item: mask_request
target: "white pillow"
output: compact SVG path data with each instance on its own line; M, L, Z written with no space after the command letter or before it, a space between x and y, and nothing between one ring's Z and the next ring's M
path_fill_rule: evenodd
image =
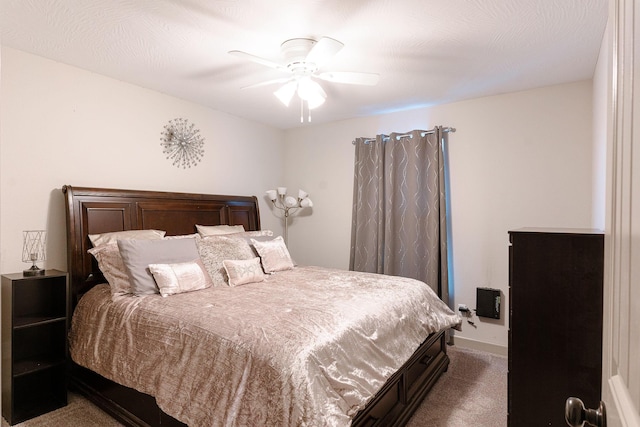
M168 264L186 262L190 262L200 258L195 239L173 239L151 240L125 239L117 241L121 257L126 268L130 279L132 293L139 295L157 294L159 290L148 266L151 264Z
M164 238L165 240L178 239L186 239L190 238L195 239L199 239L202 237L197 233L191 233L193 234L177 235L165 235Z
M166 232L159 230L150 230L131 230L111 232L96 234L89 234L88 236L94 247L100 246L101 244L115 243L120 239L156 240L161 239L165 236Z
M294 269L294 264L282 237L280 236L268 241L259 241L255 239L251 239L251 243L260 257L265 273L271 273L279 271Z
M131 293L131 286L129 276L119 251L118 245L115 243L103 244L87 251L95 258L98 263L98 267L109 284L113 295L122 295Z
M224 260L223 265L228 277L228 282L230 286L236 286L251 283L265 281L265 276L262 269L259 256L248 260Z
M199 258L190 262L167 264L150 264L148 267L153 276L158 287L161 295L165 297L176 294L204 289L213 285Z
M233 226L227 225L218 225L214 226L198 225L196 223L196 228L199 234L202 236L220 235L237 233L246 231L242 225Z

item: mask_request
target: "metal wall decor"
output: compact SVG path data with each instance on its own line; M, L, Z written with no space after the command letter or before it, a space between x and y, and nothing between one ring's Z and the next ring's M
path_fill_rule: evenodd
M200 162L201 158L204 154L204 139L200 134L200 130L195 128L194 124L183 118L178 118L170 120L161 133L161 144L163 148L163 152L175 167L190 168Z

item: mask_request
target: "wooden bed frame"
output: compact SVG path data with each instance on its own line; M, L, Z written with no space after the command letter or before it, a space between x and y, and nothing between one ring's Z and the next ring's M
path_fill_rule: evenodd
M95 285L105 282L94 259L86 251L92 247L87 235L106 232L136 229L164 229L168 235L190 234L196 232L194 224L211 225L227 224L244 226L245 230L260 230L258 202L256 197L213 195L71 187L67 185L62 188L66 200L68 269L71 288L69 306L71 313L82 295ZM448 368L449 360L446 351L444 330L428 337L407 362L387 382L367 406L357 414L352 423L353 426L402 426L406 423L441 374ZM184 426L184 424L167 415L158 408L153 397L115 383L71 361L69 383L71 388L79 392L119 421L128 426Z

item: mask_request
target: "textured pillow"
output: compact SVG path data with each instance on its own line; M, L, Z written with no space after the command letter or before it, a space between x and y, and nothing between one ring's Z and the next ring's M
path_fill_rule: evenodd
M126 239L124 240L118 240L118 245L123 262L127 270L131 284L132 293L139 295L145 295L158 293L158 288L148 267L151 264L167 264L185 262L189 262L199 258L197 247L194 239L178 239L148 240Z
M214 286L226 286L227 284L225 277L223 262L225 260L240 260L253 259L255 255L246 240L239 238L230 237L223 235L217 236L209 236L198 241L198 250L203 263L212 281Z
M223 265L228 277L228 284L231 286L236 286L251 283L265 281L265 276L262 269L259 256L248 260L224 260Z
M247 231L239 233L235 233L228 236L245 238L254 237L268 237L273 236L273 231L269 230L257 230L253 231Z
M260 256L263 268L266 273L272 273L278 271L288 270L294 268L294 265L288 250L282 237L279 236L271 240L262 242L255 239L251 239L252 244L259 256Z
M199 258L191 262L167 264L150 264L149 269L152 274L159 289L161 295L165 297L176 294L198 290L207 288L212 286L212 282L204 268Z
M206 226L204 225L196 225L196 229L201 236L221 235L237 233L246 231L242 225L233 226L227 225Z
M119 251L118 245L115 243L104 244L87 251L97 260L99 269L109 284L113 295L121 295L131 293L131 287L128 274Z
M90 234L88 236L94 247L104 244L115 243L120 239L140 239L151 240L162 239L166 233L165 231L157 230L127 230L125 231L110 232L98 234Z

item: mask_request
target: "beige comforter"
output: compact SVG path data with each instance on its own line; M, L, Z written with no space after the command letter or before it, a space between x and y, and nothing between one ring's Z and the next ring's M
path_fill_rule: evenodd
M426 284L411 279L314 267L298 267L268 277L267 281L235 287L212 288L163 298L159 295L112 297L108 285L99 285L85 295L75 310L70 335L70 352L75 362L121 384L155 396L159 407L167 413L191 426L346 426L385 382L411 355L430 333L457 325L461 321Z

